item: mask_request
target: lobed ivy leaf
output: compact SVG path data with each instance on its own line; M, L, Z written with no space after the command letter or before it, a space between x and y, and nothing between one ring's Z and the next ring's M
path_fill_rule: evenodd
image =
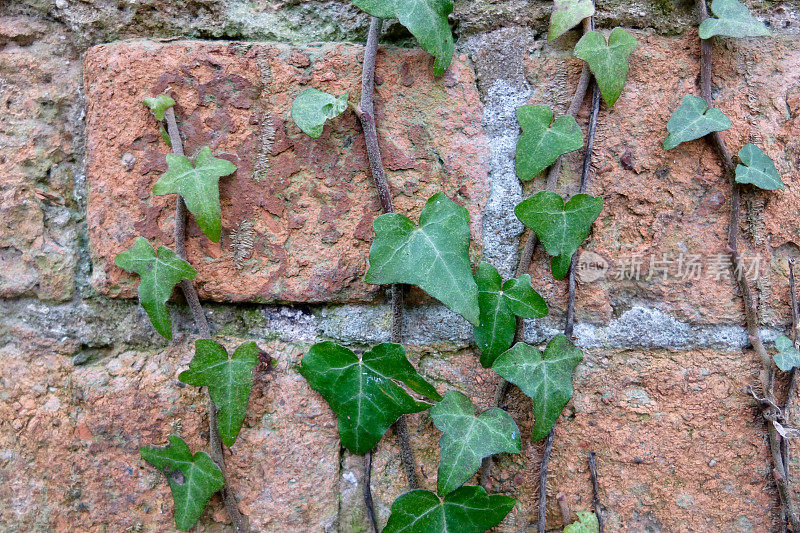
M194 165L187 157L171 153L166 155L168 169L156 183L153 190L156 195L164 195L172 193L180 194L185 202L187 208L192 214L198 225L208 238L216 243L220 240L221 230L221 210L219 196L219 179L236 171L236 166L227 160L214 157L208 146L202 148L195 159Z
M709 108L703 98L685 94L682 104L673 114L667 124L668 135L663 144L663 150L669 150L684 142L695 140L713 132L728 130L731 126L731 122L723 112L715 108Z
M602 96L607 106L612 107L619 97L624 86L629 68L629 57L637 45L637 40L632 34L622 28L615 28L611 33L607 43L604 36L600 32L594 31L585 34L575 46L574 55L587 63L596 80Z
M710 11L719 18L707 18L700 24L698 32L701 39L708 39L716 35L732 37L744 37L767 36L772 35L763 22L753 17L745 5L736 0L713 0Z
M229 447L234 444L244 421L253 382L252 372L258 363L258 349L253 341L238 346L231 359L223 346L210 339L198 339L195 344L196 348L195 355L187 371L182 372L178 377L179 381L196 386L207 386L212 400L217 408L217 426L222 442Z
M406 216L396 213L389 213L377 217L374 222L375 237L370 249L369 259L370 265L365 277L366 282L374 284L389 284L402 283L416 285L475 325L479 322L478 289L473 277L468 253L470 236L468 211L441 193L437 193L428 200L421 213L419 228Z
M494 408L485 411L476 417L474 406L467 396L457 391L447 392L442 401L433 406L430 413L435 426L443 432L440 441L441 452L438 473L438 494L443 495L448 494L470 479L479 469L482 459L500 453L517 453L521 452L520 432L510 415L502 409Z
M785 188L772 159L768 156L758 147L751 143L747 143L738 153L741 163L737 165L735 171L735 181L739 183L749 183L766 190L776 190Z
M582 359L582 352L577 348L562 334L555 337L550 341L543 354L536 348L521 342L516 344L496 360L492 368L502 377L519 388L533 400L535 421L532 435L533 441L539 441L547 437L563 409L573 395L572 374Z
M488 495L483 487L475 486L463 486L441 498L432 492L418 489L407 492L399 496L392 504L390 517L382 533L481 533L499 524L517 503L514 498L503 495Z
M175 101L168 94L161 94L155 97L148 97L143 99L143 103L148 106L151 112L158 121L163 121L165 117L165 111L169 108L175 105Z
M396 18L395 7L395 0L352 0L353 5L371 15L376 17L385 19Z
M512 346L516 328L515 316L526 318L539 318L547 315L548 309L546 302L531 286L531 275L525 274L515 279L510 279L503 283L501 276L493 266L485 262L480 262L475 277L478 287L478 300L480 311L480 325L473 328L476 342L481 351L480 363L488 369L497 357Z
M542 171L554 163L560 155L580 149L583 145L583 133L572 116L561 116L552 123L552 110L546 105L526 105L517 109L517 117L523 133L518 140L516 154L516 170L519 178L524 181L533 179Z
M169 312L166 306L166 302L171 295L175 285L184 279L194 279L198 272L171 250L164 246L159 246L157 254L148 240L142 237L138 237L132 246L115 257L115 264L126 271L137 273L141 278L138 290L140 302L147 313L155 329L164 337L171 340L172 336Z
M163 472L167 477L172 494L175 507L174 515L177 528L184 531L191 529L201 516L208 501L213 494L221 490L225 483L221 470L205 452L199 452L193 455L188 446L179 436L169 436L170 445L162 448L146 447L139 448L143 459Z
M592 223L598 218L603 206L603 198L578 193L565 203L559 194L548 191L540 191L516 206L515 213L519 220L537 234L551 258L551 268L555 279L562 279L567 273L573 254L588 236Z
M595 8L593 0L554 0L553 10L550 21L550 25L548 33L548 40L552 41L559 37L577 25L584 19L595 14Z
M347 109L348 93L343 94L337 98L330 94L313 88L308 88L299 94L292 103L291 116L296 125L305 133L313 138L320 138L326 122L340 115Z
M435 389L419 375L407 359L402 345L390 343L379 344L359 357L348 348L327 341L313 345L302 359L299 371L306 379L312 388L323 396L337 416L340 438L344 447L356 454L363 454L371 450L391 425L403 414L419 412L429 408L429 404L416 401L394 382L399 380L414 391L435 401L439 401L441 397Z
M785 372L789 372L796 367L800 367L800 352L796 349L792 340L785 336L782 335L777 338L775 342L778 353L773 356L775 362L779 369Z
M578 520L568 525L564 528L563 533L599 533L599 522L595 513L583 511L577 511Z

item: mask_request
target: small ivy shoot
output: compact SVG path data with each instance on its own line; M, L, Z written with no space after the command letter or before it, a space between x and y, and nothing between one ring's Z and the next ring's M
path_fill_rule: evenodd
M788 372L797 367L800 367L800 352L796 349L792 340L785 336L781 335L776 339L775 344L779 352L772 357L779 369L785 372Z
M578 520L568 525L564 528L563 533L599 533L599 521L595 513L583 511L577 511Z
M663 150L670 150L682 143L701 138L710 133L720 131L725 131L731 127L731 122L723 112L715 108L709 108L703 98L685 94L681 105L673 114L667 124L668 135L663 144Z
M143 99L143 103L148 106L151 112L159 122L163 121L165 117L165 111L169 108L175 105L175 101L168 94L161 94L155 97L148 97Z
M308 88L299 94L292 103L291 115L292 119L301 130L312 138L319 138L322 134L326 122L341 115L347 108L348 100L348 93L343 94L337 98L332 95L314 88Z

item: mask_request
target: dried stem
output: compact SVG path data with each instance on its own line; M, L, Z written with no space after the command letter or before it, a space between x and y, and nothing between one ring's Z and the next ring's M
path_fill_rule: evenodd
M724 174L731 182L731 210L728 237L733 273L739 285L745 309L746 326L750 342L762 362L760 379L766 399L774 404L774 363L765 348L758 329L758 319L757 304L747 279L738 248L739 214L741 207L741 188L734 178L735 164L719 133L715 132L705 137L717 151L723 166ZM764 414L767 421L770 452L774 466L773 474L780 497L782 512L791 523L793 531L800 531L800 521L789 488L786 474L787 467L784 463L779 436L775 427L769 419L769 415L765 410ZM709 107L713 107L712 89L712 45L710 40L701 40L701 95ZM706 0L696 0L700 24L708 17Z
M604 533L604 515L603 517L604 510L600 502L599 493L599 487L597 471L596 458L595 453L591 452L588 457L588 461L592 485L593 491L593 505L595 513L597 517L599 526L598 533Z
M571 517L568 503L567 503L565 494L563 492L559 492L556 497L559 507L562 518L562 525L565 527L571 523Z
M539 493L538 516L538 533L545 533L546 529L546 490L547 472L551 456L554 437L555 426L546 438L542 459L540 474Z
M181 287L185 298L191 310L200 338L211 338L211 333L209 324L202 309L196 289L190 280L181 280ZM209 445L209 455L227 479L227 476L222 444L216 423L217 415L217 408L208 395ZM248 519L239 512L236 495L226 479L226 483L221 492L224 505L234 528L237 533L250 533ZM176 254L186 261L185 241L187 216L185 204L181 196L177 194L175 217L174 240ZM183 146L173 108L169 107L165 113L168 133L174 154L184 155Z
M364 476L362 482L362 488L363 496L366 506L367 513L372 529L376 533L379 531L375 514L373 501L371 491L371 479L372 457L372 452L368 451L363 457Z
M798 345L798 328L800 328L800 309L798 308L797 293L794 272L795 258L788 261L789 272L790 292L790 297L792 316L792 327L791 338L796 349ZM796 369L792 369L789 388L783 411L786 417L791 417L794 399L797 393L797 374ZM785 456L785 462L788 466L788 452Z

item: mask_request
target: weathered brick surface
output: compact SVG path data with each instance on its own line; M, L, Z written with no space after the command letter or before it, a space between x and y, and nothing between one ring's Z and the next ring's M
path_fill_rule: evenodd
M285 301L308 302L371 300L378 289L363 282L374 218L381 212L368 170L364 141L352 110L330 124L319 140L309 139L289 118L293 97L312 86L338 95L347 90L353 102L359 101L362 46L330 43L296 48L274 44L128 42L95 47L88 52L84 66L88 106L88 222L94 268L93 283L104 294L129 297L135 294L136 279L117 268L112 259L139 235L162 244L171 245L174 196L155 197L151 187L166 169L164 156L168 149L141 98L167 90L174 96L187 151L190 155L206 144L239 167L234 177L221 180L223 239L217 244L208 241L193 223L189 225L188 258L199 271L197 282L202 297L223 301ZM487 142L481 127L482 108L471 67L458 57L444 78L432 79L429 56L419 50L380 49L377 67L376 112L384 160L397 209L416 218L427 197L442 190L470 210L473 237L479 241L487 177ZM250 240L237 264L233 242Z

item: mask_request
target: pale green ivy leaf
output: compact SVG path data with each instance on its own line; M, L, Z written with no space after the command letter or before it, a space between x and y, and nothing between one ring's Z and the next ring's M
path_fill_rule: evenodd
M402 345L390 343L381 343L359 357L349 349L327 341L313 345L302 359L299 370L313 389L320 393L337 415L340 438L343 446L353 453L360 455L370 451L394 422L403 414L419 412L429 408L429 404L416 401L394 381L400 381L414 391L435 401L440 401L441 397L435 389L419 375L407 359Z
M347 109L348 93L343 94L337 98L332 95L314 88L308 88L299 94L292 103L291 116L296 125L305 133L313 138L319 138L322 134L326 122L340 115Z
M478 298L480 313L480 325L474 328L475 341L481 351L480 363L488 369L497 357L512 346L516 328L516 316L527 318L539 318L547 315L548 309L546 302L531 286L531 277L527 274L503 282L499 272L491 265L483 261L478 267L475 277L479 289Z
M217 425L221 440L227 446L232 446L237 438L245 417L253 381L252 371L258 364L258 349L253 341L238 346L231 359L223 346L210 339L198 339L195 344L196 348L195 355L187 371L182 372L178 377L179 381L196 386L207 386L212 400L217 408Z
M739 183L749 183L766 190L776 190L785 188L772 159L768 156L758 147L752 143L748 143L737 153L742 163L737 165L735 171L735 180Z
M595 513L583 511L577 511L578 520L568 525L564 528L563 533L599 533L599 522Z
M352 0L353 5L371 15L376 17L385 19L396 18L395 7L395 0Z
M713 0L710 11L719 18L707 18L700 24L698 32L701 39L708 39L716 35L732 37L746 37L767 36L772 35L763 22L753 17L745 5L736 0Z
M552 256L551 266L555 279L562 279L566 273L573 255L588 236L593 222L598 218L603 206L603 198L582 194L575 195L565 203L559 194L549 191L540 191L516 206L515 213L518 219L526 226L536 233L548 254Z
M519 453L521 449L520 432L510 415L502 409L494 408L485 411L476 417L474 406L467 396L457 391L447 392L442 401L432 407L430 414L435 426L443 432L440 442L441 453L438 474L438 494L443 495L448 494L470 479L479 469L482 459L500 453Z
M513 508L516 502L514 498L503 495L488 495L483 487L475 486L463 486L441 498L432 492L418 489L407 492L399 496L392 504L390 517L382 533L481 533L499 524Z
M632 34L621 28L615 28L611 33L607 43L604 36L600 32L594 31L585 34L575 46L574 55L587 63L596 80L602 96L608 107L612 107L619 97L625 84L629 68L629 57L637 45L637 40Z
M542 171L555 162L560 155L580 149L583 145L583 133L574 118L570 116L563 116L558 118L551 124L553 114L551 108L545 105L525 105L517 109L517 118L523 132L518 141L516 152L516 169L518 177L524 181L533 179Z
M156 195L164 195L173 193L180 194L199 227L211 241L218 242L221 235L221 211L219 195L219 178L236 172L236 166L227 160L214 157L208 146L202 148L195 159L194 165L187 157L171 153L166 155L168 169L156 183L153 190Z
M148 97L143 99L143 103L148 106L151 112L158 121L163 121L165 117L165 111L169 108L175 105L175 101L168 94L161 94L155 97Z
M496 360L492 368L502 377L519 388L533 400L535 422L532 434L533 441L539 441L548 436L561 412L573 395L572 375L583 356L581 350L577 348L563 335L558 335L549 342L543 354L537 348L521 342L516 344Z
M584 19L595 14L595 8L593 0L554 0L553 10L550 21L550 25L548 33L548 40L551 41L559 37L577 25Z
M198 272L171 250L163 245L159 247L157 253L147 239L139 236L132 246L115 257L115 264L126 271L137 273L141 278L138 290L140 302L147 313L155 329L164 337L168 339L172 338L170 318L166 303L171 295L175 285L184 279L194 279Z
M174 516L177 528L184 531L191 529L201 516L208 501L213 494L221 490L225 483L221 470L205 452L199 452L193 455L188 446L179 436L169 436L170 445L162 448L142 447L140 453L143 459L166 474L172 494L175 507Z
M782 335L776 339L775 344L779 352L772 357L779 369L785 372L789 372L796 367L800 367L800 352L795 347L793 342L787 337Z
M373 225L376 234L369 253L370 266L365 276L366 282L374 284L389 284L402 283L416 285L454 311L460 314L474 325L478 325L479 317L478 294L477 286L473 277L468 253L470 236L468 211L451 200L443 193L437 193L428 200L421 213L419 228L406 216L396 213L384 214L376 218Z
M673 114L667 124L668 135L663 144L663 150L670 150L682 143L700 138L710 133L718 131L725 131L731 127L731 123L727 116L720 110L715 108L709 108L703 98L685 94L682 104Z

